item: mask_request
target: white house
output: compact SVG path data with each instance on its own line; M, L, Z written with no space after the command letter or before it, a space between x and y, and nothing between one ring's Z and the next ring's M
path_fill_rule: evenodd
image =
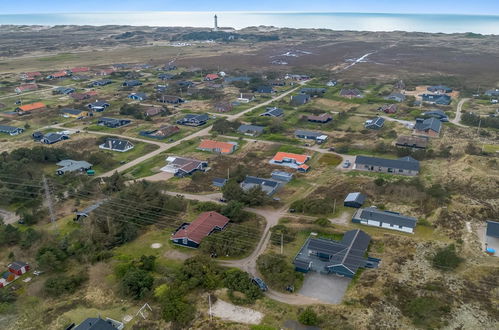
M396 212L386 211L380 210L375 207L367 207L369 208L360 209L356 211L352 219L352 222L361 224L371 226L400 231L408 233L413 233L416 226L417 220L416 218L405 216L400 214Z

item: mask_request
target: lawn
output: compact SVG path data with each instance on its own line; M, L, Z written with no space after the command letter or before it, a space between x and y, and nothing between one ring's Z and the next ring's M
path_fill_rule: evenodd
M499 153L499 145L489 145L485 144L483 147L483 152L490 153Z
M335 154L324 154L318 159L319 164L331 166L336 166L340 164L343 158L342 157Z
M93 166L97 173L98 172L103 173L119 166L119 164L128 162L147 154L159 148L158 146L151 144L136 141L132 141L135 147L127 152L107 151L101 151L110 156L110 158L113 160L104 166L99 165Z

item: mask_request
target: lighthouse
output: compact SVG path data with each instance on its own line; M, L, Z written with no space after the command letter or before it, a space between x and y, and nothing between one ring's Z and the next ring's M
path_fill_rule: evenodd
M214 27L213 31L218 31L218 18L216 14L214 16Z

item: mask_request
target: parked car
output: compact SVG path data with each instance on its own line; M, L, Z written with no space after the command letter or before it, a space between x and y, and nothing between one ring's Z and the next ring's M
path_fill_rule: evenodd
M351 164L349 160L346 160L343 164L343 166L341 167L345 168L349 168Z
M257 285L260 289L260 290L265 292L266 290L267 292L268 288L264 281L261 279L257 277L254 277L252 280L253 283Z

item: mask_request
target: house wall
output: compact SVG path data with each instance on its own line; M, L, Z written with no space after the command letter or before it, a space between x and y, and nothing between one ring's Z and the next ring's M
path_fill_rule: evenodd
M401 170L393 168L366 165L362 164L355 164L355 168L354 169L365 171L393 174L411 176L415 176L420 172L416 171L406 170Z
M424 131L419 130L415 130L414 133L416 135L420 135L425 136L432 137L434 138L439 137L439 133L436 132L432 130Z
M351 222L375 227L379 227L387 229L395 230L408 233L413 233L413 228L407 227L403 227L401 228L397 225L393 225L386 223L384 223L377 221L362 219L356 218L355 215Z
M336 266L328 267L329 272L337 275L347 277L349 278L353 278L354 274L352 272L342 265L338 265Z
M187 247L194 248L198 248L199 246L200 245L188 239L186 241L182 238L178 238L180 239L172 239L172 242L175 244Z

